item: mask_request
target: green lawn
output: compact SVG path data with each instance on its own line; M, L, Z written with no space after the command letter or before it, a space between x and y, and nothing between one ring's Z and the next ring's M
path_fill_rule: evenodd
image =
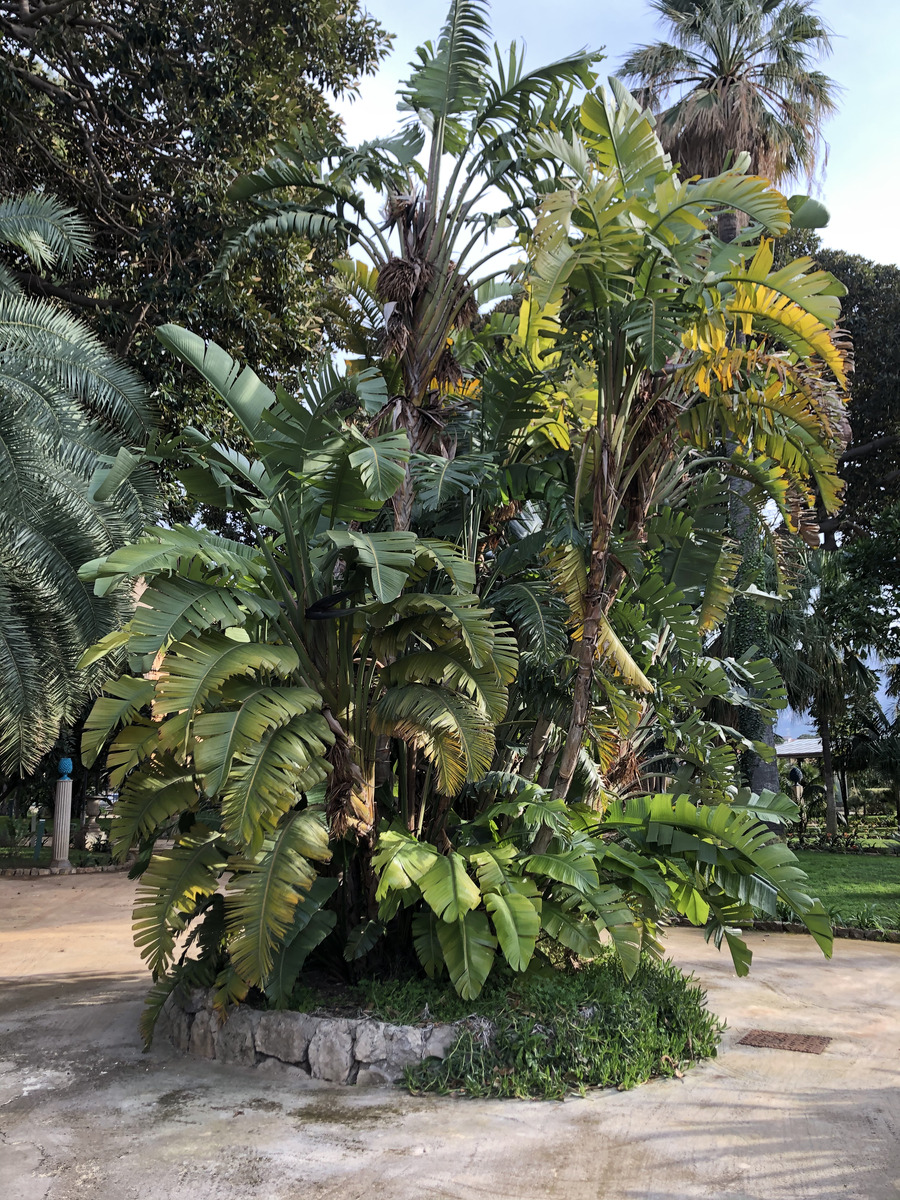
M846 855L795 851L800 865L810 878L810 893L822 899L826 908L837 907L846 919L869 904L879 913L896 915L900 910L900 856Z
M33 860L33 846L0 847L0 869L43 867L49 866L52 854L52 846L47 844L42 847L38 861ZM69 860L73 866L96 865L108 865L112 860L109 852L92 852L70 847Z

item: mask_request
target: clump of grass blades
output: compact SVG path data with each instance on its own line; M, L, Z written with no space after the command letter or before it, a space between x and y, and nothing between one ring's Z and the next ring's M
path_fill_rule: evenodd
M467 1016L457 1043L443 1061L430 1060L407 1071L406 1082L412 1091L466 1094L479 1096L557 1099L607 1085L627 1089L657 1076L674 1076L703 1058L714 1057L724 1024L705 1008L705 995L691 977L685 977L672 963L645 961L629 984L612 957L604 957L576 970L549 968L541 973L492 979L476 1003L465 1004L439 985L417 981L401 984L370 983L366 988L371 1006L388 1019L458 1020Z

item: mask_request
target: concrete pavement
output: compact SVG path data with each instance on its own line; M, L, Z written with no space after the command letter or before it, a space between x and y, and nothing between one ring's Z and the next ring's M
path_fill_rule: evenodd
M143 1056L135 1029L147 980L130 938L130 909L134 885L121 875L0 880L0 1200L423 1200L633 1200L836 1200L899 1200L900 1191L900 946L841 940L827 963L809 937L750 934L755 959L749 980L735 979L729 961L693 930L672 930L668 942L675 961L700 976L711 1006L729 1022L719 1058L688 1072L682 1081L656 1081L628 1093L608 1091L559 1104L412 1097L401 1091L345 1088L286 1080L180 1057L162 1046ZM835 1039L821 1056L737 1046L738 1039L752 1027L825 1034Z

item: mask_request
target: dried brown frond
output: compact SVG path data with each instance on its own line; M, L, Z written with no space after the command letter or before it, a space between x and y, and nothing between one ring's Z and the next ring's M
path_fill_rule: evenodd
M707 177L716 175L726 168L726 159L742 152L750 154L750 172L775 180L784 174L784 149L767 135L766 123L761 119L759 94L755 86L747 81L715 79L707 82L670 111L660 122L659 131L662 142L674 161L682 165L682 175Z
M434 378L437 384L442 388L459 386L463 381L464 374L451 348L447 346L443 351L434 369Z
M468 328L478 316L478 305L467 277L457 278L453 286L453 292L454 306L458 308L453 323L456 328ZM447 279L452 281L458 264L452 260L447 266Z
M398 225L409 226L414 222L420 205L420 199L415 190L407 193L395 193L389 194L382 211L386 227L391 228Z
M479 551L481 556L488 552L493 553L497 551L505 537L508 523L519 515L523 506L523 502L519 500L514 500L505 505L488 509L485 513L486 530L479 544Z
M671 398L662 396L653 401L654 390L659 386L659 377L645 371L639 386L637 401L638 412L647 407L646 414L635 434L629 454L633 460L642 460L629 485L625 497L626 524L630 532L641 539L661 472L670 461L674 445L676 425L679 409Z
M474 322L478 317L479 313L478 306L474 295L470 292L466 297L455 318L454 323L456 327L461 329L471 327Z
M434 278L434 265L426 260L393 257L380 270L376 286L376 293L382 301L408 304L418 292L423 291Z
M794 489L790 489L788 495L788 511L800 537L807 546L817 550L820 546L820 530L816 511L808 507L805 498L801 497Z
M630 741L626 740L620 743L618 756L611 764L607 774L606 781L610 788L624 792L641 781L640 762Z
M359 766L354 760L351 748L340 726L329 713L325 712L326 719L337 735L327 757L333 767L326 788L325 811L331 839L340 840L350 831L358 837L366 837L374 826L374 796L372 786L368 785Z
M384 344L384 352L387 357L393 356L400 357L405 353L409 342L410 332L405 317L400 311L395 309L388 316L385 327Z

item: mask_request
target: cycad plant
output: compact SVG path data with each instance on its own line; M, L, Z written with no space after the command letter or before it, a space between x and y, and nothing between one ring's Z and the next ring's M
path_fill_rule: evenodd
M136 466L150 430L151 410L140 381L106 351L89 329L54 302L26 296L17 281L16 256L21 254L36 271L61 275L91 252L85 224L49 196L30 194L0 199L0 243L8 249L0 268L0 604L0 769L11 774L31 771L56 740L61 726L74 720L97 688L97 671L79 670L76 663L87 648L118 626L131 605L130 593L94 596L76 574L83 563L137 537L149 513L153 494L153 475Z

